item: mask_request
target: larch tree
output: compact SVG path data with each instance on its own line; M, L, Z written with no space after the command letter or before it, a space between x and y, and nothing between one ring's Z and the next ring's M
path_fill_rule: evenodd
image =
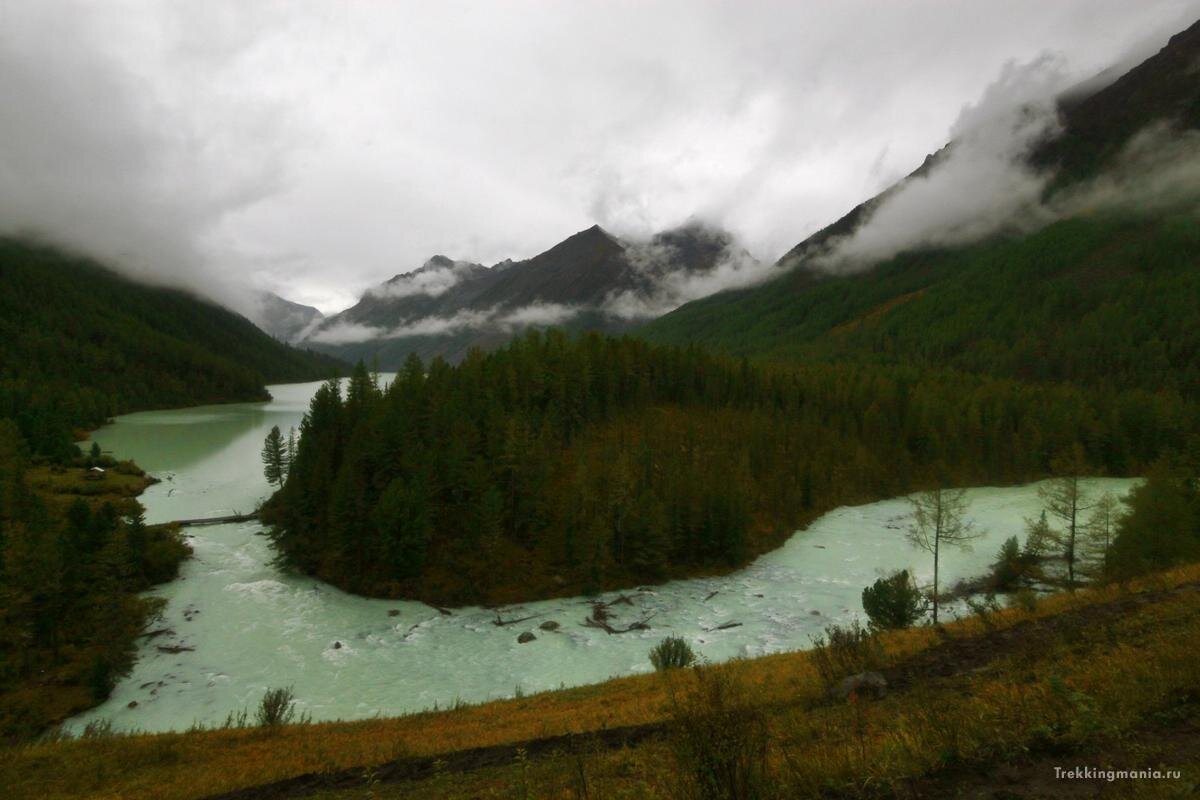
M934 570L932 593L933 622L938 623L939 603L940 558L942 549L946 546L969 550L971 541L982 536L982 532L975 529L972 521L966 518L966 490L937 488L917 494L910 498L913 520L907 531L906 537L911 544L931 554L933 558Z
M1121 502L1110 492L1105 492L1094 505L1083 530L1083 551L1088 560L1092 562L1094 571L1102 576L1110 571L1110 557L1112 545L1122 516Z
M269 484L275 484L282 488L285 475L286 450L282 436L278 426L273 426L265 439L261 456L264 467L264 475Z
M1068 588L1073 589L1076 585L1076 567L1079 560L1080 542L1083 525L1082 515L1094 506L1080 475L1085 469L1081 450L1077 446L1066 455L1056 460L1052 468L1058 476L1039 488L1038 492L1046 512L1061 523L1061 529L1048 524L1040 531L1044 547L1049 546L1060 552L1066 564Z

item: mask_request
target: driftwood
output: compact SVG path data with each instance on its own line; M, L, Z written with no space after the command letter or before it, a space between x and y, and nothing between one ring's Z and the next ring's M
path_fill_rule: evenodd
M175 633L172 629L163 627L140 634L144 638L153 639L163 635L172 635Z
M535 618L542 615L531 615L523 617L504 620L501 616L499 610L496 610L493 624L499 627L515 624Z
M603 630L608 634L620 634L638 630L649 630L649 622L655 615L650 615L623 628L618 628L614 627L604 620L598 620L593 617L586 618L582 624L584 627L595 628Z
M609 622L613 617L609 609L617 604L633 606L634 600L623 594L609 601L591 601L592 608L590 616L585 619L582 624L585 627L601 629L610 634L618 634L638 630L649 630L648 622L654 615L647 616L623 628L614 627Z
M424 604L437 611L441 614L447 616L452 615L452 611L450 610L425 601Z
M712 628L704 628L705 632L711 632L730 629L742 626L743 623L737 622L728 622Z
M702 602L706 602L716 596L719 592L719 590L714 590L705 597Z
M195 651L194 647L179 645L157 645L157 651L170 654L178 654L176 653Z

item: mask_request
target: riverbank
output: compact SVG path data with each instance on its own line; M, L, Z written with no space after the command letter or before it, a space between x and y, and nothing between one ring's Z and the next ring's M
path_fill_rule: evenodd
M568 597L499 608L464 607L445 614L419 602L362 598L278 567L273 546L257 523L216 524L187 530L194 557L183 563L179 579L155 588L149 596L165 600L158 638L141 641L135 666L106 703L69 721L66 728L78 734L93 722L122 730L165 731L214 725L256 703L269 686L294 686L300 711L319 721L391 716L589 684L650 671L645 652L665 635L684 637L702 657L714 663L802 649L828 624L844 624L861 614L861 590L887 571L908 567L922 584L932 580L932 562L903 538L909 504L901 497L832 511L746 567L721 576L674 581L596 597ZM249 513L269 492L258 457L268 430L297 427L318 384L270 386L274 400L266 404L234 404L128 415L92 435L103 450L128 455L161 480L141 495L148 523ZM968 489L969 515L986 535L970 550L943 554L942 585L986 573L1004 539L1024 535L1025 519L1039 514L1038 485ZM591 599L618 601L623 593L629 599L610 606L612 634L586 624L592 613ZM1091 478L1088 491L1123 495L1136 481Z
M175 577L180 563L190 552L175 525L141 525L143 509L137 498L157 481L131 461L119 461L107 456L82 457L69 464L42 463L26 467L16 480L43 510L12 530L19 546L9 548L10 568L26 572L6 587L5 603L16 617L5 614L6 669L0 684L0 740L20 740L34 736L106 700L115 680L132 666L138 638L163 605L160 600L139 596L144 589ZM96 617L72 626L71 608L83 600ZM71 589L73 580L85 588Z
M863 706L828 702L810 652L794 652L732 663L722 668L768 727L771 776L799 796L816 790L856 798L880 787L930 786L944 776L1057 754L1066 763L1155 723L1155 714L1193 715L1198 677L1192 646L1200 632L1200 564L1130 583L1050 596L1033 609L1009 608L992 615L883 635L884 669L892 688L888 698ZM668 797L685 779L675 754L671 693L685 697L694 677L689 671L666 679L659 674L623 678L593 686L397 718L259 729L236 729L153 735L114 736L41 744L7 752L0 760L0 778L15 800L38 797L109 797L190 800L236 792L238 798L359 797L368 789L376 797L572 796L582 778L591 797ZM644 729L647 736L627 736L616 750L605 746L607 731ZM467 758L472 748L493 748L497 758ZM570 735L546 749L538 743ZM428 770L412 767L425 758Z

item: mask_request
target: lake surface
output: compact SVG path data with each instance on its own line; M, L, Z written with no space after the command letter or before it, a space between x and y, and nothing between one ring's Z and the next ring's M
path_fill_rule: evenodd
M650 630L614 635L580 626L590 608L583 597L537 602L505 610L505 617L535 615L529 622L500 628L492 624L493 610L462 608L447 616L416 602L365 599L275 567L272 546L256 522L187 529L195 556L183 564L180 578L151 592L168 600L162 621L152 626L172 633L141 642L137 663L106 703L69 721L67 728L78 731L92 719L109 718L117 729L168 730L221 723L230 712L256 707L265 688L293 685L300 710L319 720L387 716L465 701L474 702L593 682L651 670L646 653L668 633L685 637L704 658L715 661L803 648L827 625L861 616L860 590L890 570L910 566L922 581L932 579L930 559L904 542L908 502L901 498L833 511L740 571L723 577L679 581L628 593L635 605L614 605L617 626L653 614ZM270 426L296 427L319 383L270 386L274 401L130 414L96 432L93 439L120 458L131 458L163 481L141 496L150 522L248 512L269 493L258 456ZM985 571L1005 537L1024 534L1024 519L1039 513L1036 485L1011 488L978 488L969 490L970 516L986 534L969 553L952 550L943 555L944 586ZM1135 480L1093 479L1090 489L1124 494ZM548 619L562 624L558 632L543 632L535 627ZM518 645L521 632L534 630L538 640ZM194 648L176 653L161 652L160 645Z

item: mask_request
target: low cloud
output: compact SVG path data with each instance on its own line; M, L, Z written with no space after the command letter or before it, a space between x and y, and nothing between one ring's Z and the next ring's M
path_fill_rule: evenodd
M356 343L381 338L386 334L386 329L350 322L336 321L313 332L306 340L308 342L333 345Z
M1133 137L1110 168L1095 178L1061 193L1052 201L1049 211L1056 218L1105 211L1118 211L1132 213L1153 213L1189 205L1200 206L1200 131L1190 130L1182 131L1167 123L1159 122L1148 126Z
M547 327L561 324L581 313L581 307L552 303L527 305L505 313L497 319L502 328L517 328L531 326L540 326Z
M440 296L466 278L484 268L477 264L465 261L453 261L439 257L428 261L421 269L401 275L368 290L367 294L380 298L400 298L421 295L432 297Z
M637 291L626 290L612 295L600 306L603 312L622 319L633 320L655 318L671 311L686 303L721 291L747 287L763 282L779 272L769 263L758 260L743 249L731 245L711 269L696 271L679 269L677 260L674 269L670 268L671 260L677 257L672 248L648 245L630 248L631 260L643 267L652 280L650 288Z
M1048 221L1040 200L1047 178L1026 165L1032 147L1061 131L1055 100L1067 84L1069 75L1061 59L1047 54L1025 64L1007 63L996 81L988 87L980 101L964 108L951 130L951 142L924 174L912 177L889 192L871 214L866 224L836 244L832 251L818 260L818 266L836 271L851 271L869 266L902 251L925 247L952 246L978 240L1006 229L1035 227Z
M461 310L450 316L430 316L407 321L391 329L339 321L317 330L308 337L307 342L336 345L378 340L407 338L411 337L452 335L467 330L488 330L511 332L528 327L547 327L562 324L583 311L580 307L549 303L545 304L531 304L513 309Z
M1145 214L1200 201L1200 132L1180 130L1164 121L1152 123L1132 138L1100 175L1046 197L1046 189L1055 172L1035 171L1027 159L1035 146L1062 131L1055 104L1067 72L1058 58L1044 56L1024 65L1009 64L979 102L965 109L952 131L953 140L923 175L910 178L884 195L863 226L852 234L834 242L830 250L809 262L816 268L839 272L862 270L906 250L961 245L999 234L1029 232L1074 215L1111 211Z

